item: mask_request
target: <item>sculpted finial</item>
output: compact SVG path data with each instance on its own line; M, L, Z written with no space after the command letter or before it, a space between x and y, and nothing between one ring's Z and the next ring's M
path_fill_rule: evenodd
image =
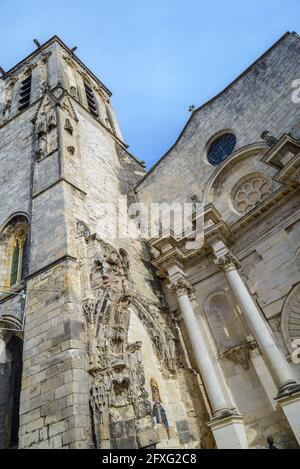
M228 272L232 270L236 270L240 269L241 265L239 261L236 258L229 250L227 253L222 256L215 259L214 262L218 265L219 269L225 272Z
M173 283L171 285L171 290L178 296L189 295L193 290L191 286L187 280L183 277L181 277Z

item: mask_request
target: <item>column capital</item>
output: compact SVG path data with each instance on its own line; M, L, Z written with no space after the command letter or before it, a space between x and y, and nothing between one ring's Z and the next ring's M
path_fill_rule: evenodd
M184 296L182 295L186 295L188 296L193 290L191 286L188 281L184 277L180 277L171 283L170 289L175 293L177 297Z
M229 251L223 255L219 257L216 257L214 261L215 263L219 268L221 270L225 272L228 272L232 270L236 270L240 269L241 265L237 258Z

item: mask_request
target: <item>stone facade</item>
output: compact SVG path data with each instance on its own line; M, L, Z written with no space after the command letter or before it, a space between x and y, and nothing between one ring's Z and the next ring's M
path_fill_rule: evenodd
M110 101L111 93L58 37L54 37L2 77L0 107L0 259L0 377L0 446L27 448L258 448L266 446L266 438L272 435L279 447L290 448L299 446L298 402L300 367L292 361L293 341L299 338L299 223L299 106L292 102L292 81L299 78L300 39L295 33L286 35L220 95L194 112L175 145L147 174L142 163L127 151ZM205 243L186 256L183 239L165 236L147 241L140 237L121 236L124 222L119 220L118 233L110 234L121 206L126 209L133 203L189 202L196 199L204 202ZM235 134L237 140L234 152L217 167L209 163L206 153L213 141L227 131ZM271 143L260 137L266 129L275 137ZM133 212L129 228L136 227Z

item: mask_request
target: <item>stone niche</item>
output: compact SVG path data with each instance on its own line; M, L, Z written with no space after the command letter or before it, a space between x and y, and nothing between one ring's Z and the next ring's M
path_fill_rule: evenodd
M233 300L229 294L220 290L212 293L208 296L205 302L205 310L210 327L220 354L226 353L224 352L245 342L246 337L246 333Z

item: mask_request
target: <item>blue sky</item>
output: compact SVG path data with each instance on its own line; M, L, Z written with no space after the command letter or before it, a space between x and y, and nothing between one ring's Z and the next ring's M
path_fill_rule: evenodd
M220 0L216 1L192 0L47 0L0 0L0 65L7 70L36 48L31 39L36 38L43 43L56 33L70 47L78 45L77 55L104 83L114 93L113 102L125 140L130 146L130 151L146 162L148 169L173 144L189 116L188 109L190 104L201 105L220 91L288 30L300 33L300 0Z

